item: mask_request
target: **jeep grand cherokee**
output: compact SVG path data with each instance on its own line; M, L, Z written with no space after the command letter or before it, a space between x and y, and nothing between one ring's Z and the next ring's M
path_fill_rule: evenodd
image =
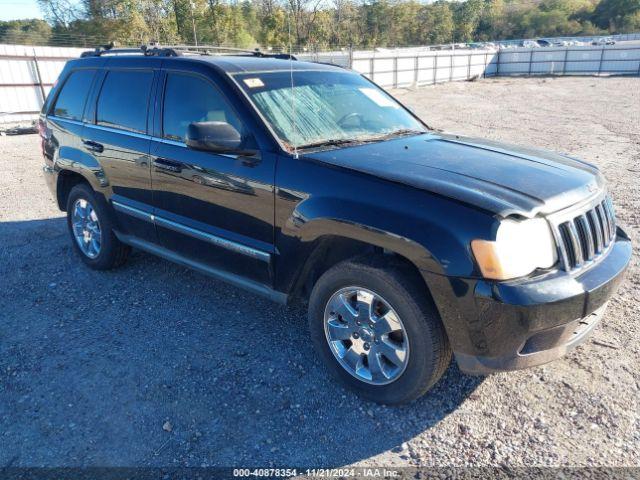
M614 210L602 176L595 166L560 154L435 132L383 90L359 74L339 67L262 54L200 55L165 47L134 51L94 51L68 63L46 101L40 121L46 178L60 209L66 211L71 241L83 263L96 270L121 266L133 246L284 303L295 297L307 300L310 336L321 358L337 378L366 397L382 403L404 403L421 396L440 378L454 354L461 371L477 374L528 367L551 361L584 340L601 318L608 301L618 287L631 256L631 242L615 221Z

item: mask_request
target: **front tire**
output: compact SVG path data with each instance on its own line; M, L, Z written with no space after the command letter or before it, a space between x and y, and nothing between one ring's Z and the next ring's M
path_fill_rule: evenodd
M426 393L440 378L450 363L451 351L440 318L421 278L404 264L383 257L370 260L347 261L334 266L320 277L312 291L309 306L309 326L314 346L330 372L344 384L369 400L385 404L401 404L411 402Z
M113 224L105 200L100 197L86 184L79 184L74 186L69 194L67 204L67 222L73 247L84 263L92 269L103 270L114 268L123 264L126 260L130 251L129 247L118 240L113 231Z

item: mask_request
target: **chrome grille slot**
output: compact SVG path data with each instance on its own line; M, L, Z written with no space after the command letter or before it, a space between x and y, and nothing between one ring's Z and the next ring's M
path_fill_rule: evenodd
M602 197L583 207L552 215L549 218L554 229L554 233L558 247L558 254L562 268L567 271L574 271L582 268L591 263L608 250L615 239L615 215L610 197Z
M573 251L574 264L575 268L581 266L584 260L582 248L578 232L576 225L575 219L566 223L569 234L569 238L571 243L571 247Z
M588 216L590 226L594 236L595 246L595 254L598 254L602 252L604 245L604 241L603 232L595 208L587 212L587 218Z
M595 252L595 244L592 232L585 213L577 218L577 222L578 228L580 235L582 247L583 252L585 260L592 260L594 256Z
M609 232L608 221L604 212L602 205L601 204L596 207L596 211L598 216L601 228L603 232L604 244L607 245L610 239Z

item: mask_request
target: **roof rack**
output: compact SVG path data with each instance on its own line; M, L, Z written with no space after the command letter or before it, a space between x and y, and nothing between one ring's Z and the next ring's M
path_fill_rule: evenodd
M230 52L227 54L240 54L249 55L257 57L293 60L298 60L295 56L289 54L281 53L272 54L263 52L258 49L252 50L241 49L232 47L208 46L171 45L169 46L152 44L150 45L143 45L138 48L114 48L113 41L109 44L96 47L95 50L83 52L80 57L98 57L108 54L138 54L146 56L151 56L172 57L190 55L209 55L216 54L223 55L223 52Z

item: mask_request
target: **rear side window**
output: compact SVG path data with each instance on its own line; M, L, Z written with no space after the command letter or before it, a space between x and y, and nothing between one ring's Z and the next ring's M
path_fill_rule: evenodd
M190 123L195 122L218 121L226 122L234 126L239 132L243 133L243 128L235 113L216 88L204 79L192 75L168 73L165 90L163 116L163 137L179 141L184 141L187 129Z
M80 121L81 120L88 93L92 83L93 78L95 74L95 70L78 70L71 73L65 82L60 93L57 97L53 111L54 116Z
M153 76L152 71L109 71L104 81L97 105L97 124L138 132L146 132L148 100L150 94Z

